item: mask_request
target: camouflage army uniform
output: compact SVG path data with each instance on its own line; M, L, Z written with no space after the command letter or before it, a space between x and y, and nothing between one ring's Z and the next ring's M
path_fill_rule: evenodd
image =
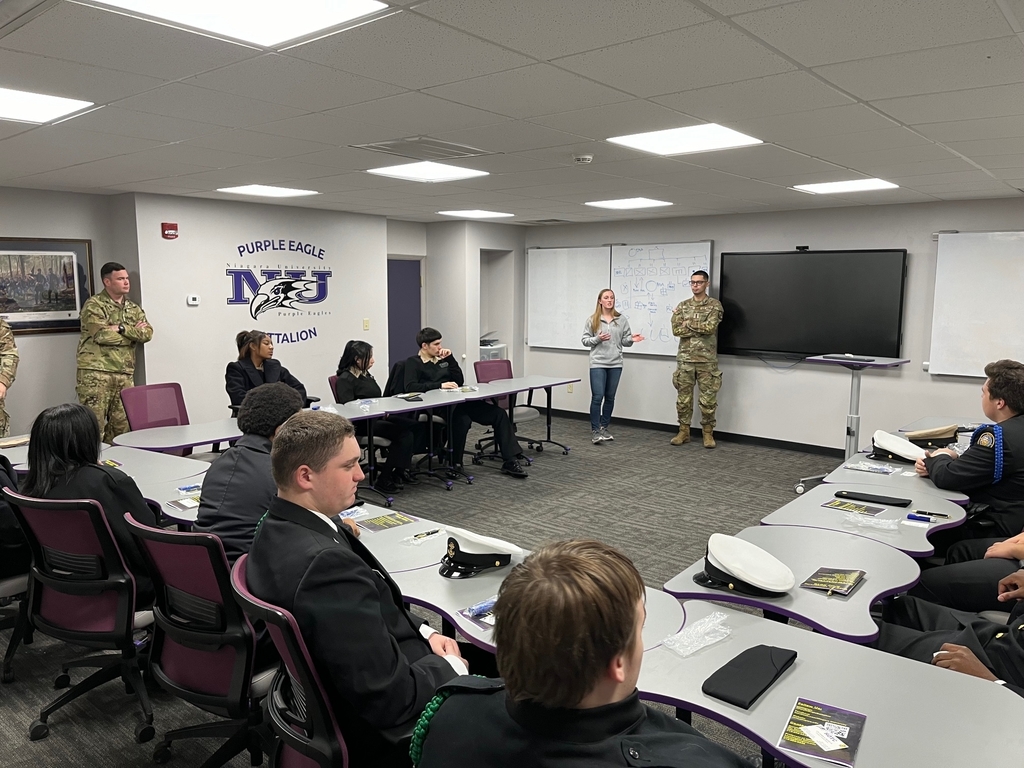
M19 354L12 331L8 323L0 317L0 383L9 388L15 379L19 361ZM0 437L7 436L9 432L9 416L5 409L5 395L0 398Z
M704 300L699 302L692 298L680 303L672 314L672 333L680 338L677 356L677 368L673 376L673 384L677 390L677 414L680 428L689 428L692 417L694 384L697 384L702 427L712 428L716 425L715 414L717 403L717 394L721 386L722 374L718 367L717 354L717 328L723 316L723 304L708 295Z
M77 374L76 391L80 403L90 408L96 415L104 441L110 443L117 436L130 430L120 397L121 389L133 386L136 345L152 340L153 332L151 327L137 328L136 323L148 321L142 308L125 297L122 304L115 303L105 291L87 299L81 311L81 334L77 355ZM109 329L108 326L123 326L124 332Z

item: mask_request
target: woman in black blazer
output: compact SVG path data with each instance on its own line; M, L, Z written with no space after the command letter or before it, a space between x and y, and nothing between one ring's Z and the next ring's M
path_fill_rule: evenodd
M90 409L79 404L68 403L48 408L39 414L32 425L28 452L29 470L22 488L24 494L31 497L60 500L89 499L99 502L117 544L136 583L137 609L153 604L154 592L144 559L123 517L128 512L139 523L153 527L158 525L155 513L146 502L133 479L117 468L99 464L101 437L96 417Z
M273 359L274 344L265 332L253 330L237 333L236 340L239 355L238 360L228 364L225 375L227 393L233 406L239 406L249 390L266 383L283 382L297 391L306 403L307 399L306 390L302 383L277 361Z
M385 493L391 494L401 490L405 484L419 484L411 472L411 462L415 447L426 442L426 426L421 427L414 417L398 415L376 420L374 424L374 437L382 437L391 441L386 462L381 468L374 487ZM346 345L338 366L334 393L336 402L345 403L357 400L379 398L382 394L381 389L369 370L374 365L373 348L366 341L350 340ZM365 421L356 421L355 426L358 435L364 436L368 433Z

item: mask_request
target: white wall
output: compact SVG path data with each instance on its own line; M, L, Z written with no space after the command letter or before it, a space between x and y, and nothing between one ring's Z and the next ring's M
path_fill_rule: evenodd
M717 293L718 255L724 251L791 250L798 244L817 249L907 248L909 260L904 317L903 355L913 362L900 370L864 372L861 398L862 436L880 428L893 428L924 415L980 416L980 380L929 376L922 368L929 350L936 249L931 233L941 230L979 231L1024 229L1024 201L1015 198L942 203L863 207L775 213L732 215L531 228L526 233L526 247L584 246L612 242L663 242L714 239L713 293ZM803 364L784 370L790 363L779 363L777 370L755 359L723 356L719 361L725 377L719 397L718 430L840 449L843 445L851 375L846 370ZM675 361L666 357L628 357L614 412L621 417L668 424L675 423L675 391L670 382ZM589 403L587 352L525 349L526 373L579 376L585 380L571 395L561 388L555 399L556 407L586 413ZM984 311L984 285L965 286L964 301L950 312ZM700 421L696 407L693 422Z
M143 305L156 333L147 347L147 382L180 381L191 420L196 422L226 417L228 399L224 389L225 364L238 357L234 339L239 330L255 328L269 332L290 333L316 327L317 337L295 343L276 342L275 357L306 385L308 393L332 403L326 380L334 371L346 340L364 338L378 350L380 370L387 370L387 224L385 218L279 206L149 195L135 195ZM322 304L302 305L294 310L272 310L253 320L248 305L227 305L232 286L226 268L264 268L331 269L328 300ZM302 253L272 252L238 256L237 245L265 239L303 240L325 250L323 260ZM160 222L177 222L180 236L175 240L161 239ZM200 307L186 307L187 294L200 294ZM363 331L363 318L369 319L371 329Z
M387 252L389 256L424 257L427 252L427 227L426 223L387 219Z
M67 238L91 240L94 281L99 284L98 270L104 262L114 259L110 214L110 197L12 188L0 188L0 236L14 238ZM20 434L28 431L32 421L41 410L52 405L75 401L76 350L79 337L78 332L40 334L17 334L16 341L20 355L18 375L7 396L6 407L11 416L11 434Z

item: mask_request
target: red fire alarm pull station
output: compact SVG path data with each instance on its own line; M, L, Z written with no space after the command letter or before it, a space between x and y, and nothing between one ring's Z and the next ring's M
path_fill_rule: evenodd
M162 236L165 239L172 240L178 238L178 227L177 223L164 222L161 224Z

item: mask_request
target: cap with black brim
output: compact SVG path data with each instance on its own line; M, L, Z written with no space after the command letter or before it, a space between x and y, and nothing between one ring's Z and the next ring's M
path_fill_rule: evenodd
M470 578L488 569L505 567L510 564L513 555L520 555L524 552L520 547L499 539L483 536L458 528L448 526L449 537L446 551L441 561L439 574L447 578Z
M771 554L751 543L739 538L722 534L712 534L708 542L704 571L694 575L693 580L699 585L716 590L733 591L748 595L762 597L782 597L795 585L795 577L789 568Z

